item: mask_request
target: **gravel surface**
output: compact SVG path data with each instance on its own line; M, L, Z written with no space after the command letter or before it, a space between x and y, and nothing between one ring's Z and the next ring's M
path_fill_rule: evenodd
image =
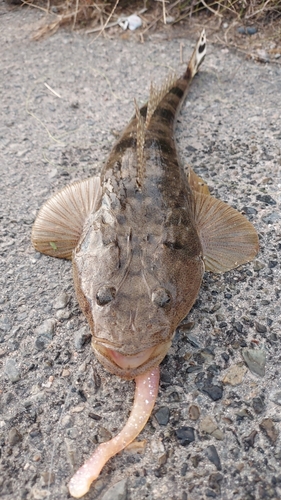
M89 343L89 328L79 309L73 289L71 263L36 254L30 243L31 227L38 209L50 195L71 181L97 174L115 139L134 111L133 97L140 103L146 100L151 79L159 82L172 66L181 72L180 43L185 43L184 58L188 59L194 42L189 39L169 39L162 34L152 34L143 45L132 35L125 39L95 38L61 30L51 37L35 42L29 38L41 15L35 10L11 11L2 6L0 39L1 141L0 334L1 383L0 431L2 451L0 494L2 500L29 499L69 499L67 484L73 473L101 442L107 440L123 427L132 405L135 384L108 374L95 359ZM206 60L192 88L178 121L177 137L181 159L206 180L214 194L245 213L259 231L261 250L254 262L221 276L206 273L197 302L188 317L179 328L171 349L161 366L161 385L153 416L138 439L147 443L120 454L109 462L85 499L123 500L152 499L199 500L207 498L248 500L281 498L281 449L280 445L281 367L280 329L281 295L280 251L281 247L281 104L281 67L276 65L255 63L225 49L209 45Z

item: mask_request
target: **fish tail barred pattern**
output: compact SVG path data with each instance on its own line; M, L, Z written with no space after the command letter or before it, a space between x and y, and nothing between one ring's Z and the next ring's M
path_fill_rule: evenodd
M194 50L187 69L185 79L186 77L189 79L194 77L197 72L199 67L203 61L205 57L206 53L206 39L205 30L203 29Z
M174 128L175 118L184 99L190 83L204 59L206 52L206 39L205 30L203 30L198 40L185 72L180 78L176 78L175 75L170 75L169 77L161 88L157 89L152 85L149 100L147 105L147 109L145 125L147 130L153 130L155 132L160 124L168 125L170 128Z
M147 177L146 160L146 155L145 151L151 147L152 142L158 141L161 150L166 151L175 158L176 154L173 138L173 131L175 120L188 89L189 85L203 60L206 52L206 41L205 30L203 30L199 38L185 73L178 79L174 72L170 74L160 87L152 83L150 90L150 95L147 103L140 108L135 104L136 112L134 116L115 145L107 162L104 167L102 175L106 172L111 172L117 165L121 165L126 151L136 152L137 161L135 182L137 191L142 191L146 175Z
M137 187L141 190L146 170L145 167L145 155L143 150L150 147L151 140L158 140L160 145L165 143L164 149L168 149L170 154L174 148L172 131L174 127L176 117L187 92L190 83L197 72L200 65L203 61L206 53L206 40L205 29L201 33L185 72L180 78L176 77L175 73L171 73L160 88L151 83L150 94L148 103L136 112L137 132L137 155L138 159L137 178ZM173 152L174 157L176 152Z

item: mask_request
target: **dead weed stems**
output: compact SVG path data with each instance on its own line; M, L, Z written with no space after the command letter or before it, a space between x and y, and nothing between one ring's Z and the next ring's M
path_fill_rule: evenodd
M37 32L34 38L39 38L45 34L55 32L60 26L69 25L74 29L88 27L90 32L104 33L106 29L117 25L120 18L133 14L139 14L142 20L141 35L158 26L169 24L176 24L186 19L197 17L203 13L221 20L235 20L246 24L257 23L266 24L281 17L281 0L177 0L173 2L169 0L138 0L134 1L124 0L22 0L22 4L32 6L44 11L47 16L51 16L53 20L45 22L41 29Z

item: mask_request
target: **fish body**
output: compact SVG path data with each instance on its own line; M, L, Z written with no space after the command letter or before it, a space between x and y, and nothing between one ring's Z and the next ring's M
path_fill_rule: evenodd
M211 196L206 185L191 169L187 176L178 159L174 138L174 126L178 112L191 82L205 56L205 33L202 32L185 73L180 79L170 77L159 90L152 86L148 103L136 111L134 116L113 148L100 176L73 184L51 198L41 209L33 227L32 240L36 250L58 257L72 258L75 289L79 303L88 320L92 333L92 345L99 360L110 372L125 378L134 378L158 365L167 353L177 326L190 310L197 296L205 269L222 272L253 259L258 249L258 236L251 223L235 210Z

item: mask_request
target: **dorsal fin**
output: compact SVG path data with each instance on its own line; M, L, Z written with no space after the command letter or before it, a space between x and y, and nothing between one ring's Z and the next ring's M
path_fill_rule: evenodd
M135 99L136 121L137 143L137 170L136 181L137 187L141 190L143 183L145 172L144 150L145 134L145 123Z
M150 89L150 94L147 106L147 112L145 126L148 127L152 116L158 106L162 100L175 84L177 80L177 75L173 72L168 75L168 76L161 86L157 87L153 83L152 81Z

